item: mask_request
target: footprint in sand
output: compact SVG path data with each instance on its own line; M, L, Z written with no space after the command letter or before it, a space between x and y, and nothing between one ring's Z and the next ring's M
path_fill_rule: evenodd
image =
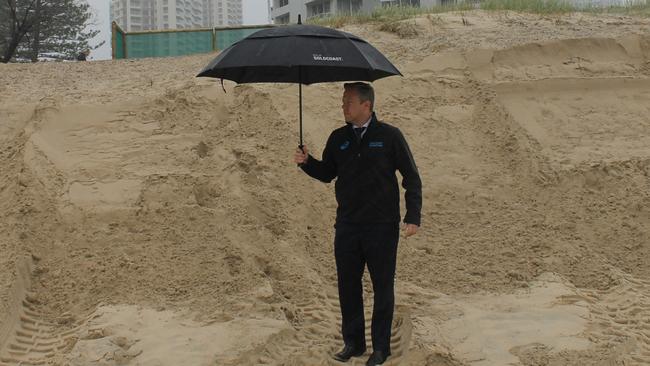
M341 318L338 301L333 288L328 291L323 291L315 301L297 304L296 307L301 314L303 321L295 329L281 332L273 336L263 345L240 356L237 360L233 360L229 365L343 365L332 359L331 355L341 347L343 343L340 333ZM398 365L407 353L412 329L410 314L406 306L397 305L395 310L391 340L392 355L384 365ZM370 325L372 303L366 306L367 331L366 340L371 350ZM369 350L365 356L351 359L346 365L363 365L369 355Z
M625 365L638 366L650 364L650 282L641 280L612 268L613 275L618 279L618 284L610 289L604 290L582 291L581 295L588 300L590 310L594 317L593 324L588 336L591 341L604 348L620 347L626 351L620 356Z

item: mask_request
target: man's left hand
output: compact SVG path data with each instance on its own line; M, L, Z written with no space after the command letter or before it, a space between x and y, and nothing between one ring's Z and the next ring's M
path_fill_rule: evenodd
M404 236L407 238L411 236L416 234L419 228L419 226L414 224L405 223L402 225L403 233L404 231Z

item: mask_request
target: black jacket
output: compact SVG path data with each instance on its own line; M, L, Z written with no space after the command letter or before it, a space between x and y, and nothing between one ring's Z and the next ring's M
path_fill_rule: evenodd
M374 112L371 121L361 141L359 142L350 123L332 132L323 151L322 162L310 156L302 168L309 176L327 183L336 178L335 189L338 206L336 223L396 223L400 221L399 188L395 171L399 171L403 177L402 185L405 189L406 213L403 222L420 225L422 199L421 188L421 180L414 160L404 136L397 127L378 121Z

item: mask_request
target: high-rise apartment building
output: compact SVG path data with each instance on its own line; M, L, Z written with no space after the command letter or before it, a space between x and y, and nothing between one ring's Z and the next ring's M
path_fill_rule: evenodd
M417 6L428 7L447 2L454 2L457 0L272 0L271 18L275 24L297 23L298 15L302 15L303 20L315 17L324 17L342 14L349 14L370 12L377 7L398 5L407 6Z
M241 25L243 23L242 0L111 0L111 18L119 24L126 32L133 31L168 29L190 29L208 27L231 26Z
M152 0L154 5L155 17L155 27L151 29L185 29L200 28L204 26L204 19L205 15L203 11L204 0Z
M119 24L124 29L128 31L137 31L153 29L154 19L154 8L153 4L154 0L111 0L111 7L110 7L111 19Z
M213 0L211 1L205 1L205 4L207 12L207 16L205 20L209 27L220 26L235 26L243 24L242 0Z

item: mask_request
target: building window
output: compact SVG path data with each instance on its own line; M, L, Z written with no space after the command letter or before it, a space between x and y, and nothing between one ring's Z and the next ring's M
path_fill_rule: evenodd
M315 2L307 6L307 18L318 17L322 17L330 15L330 0L324 0Z
M361 11L362 5L362 0L340 0L337 2L338 6L338 12L344 14L353 14L358 13ZM406 1L408 0L403 0Z
M402 6L406 6L419 7L420 5L420 0L381 0L382 5L383 7ZM441 0L441 4L446 2L445 0Z

